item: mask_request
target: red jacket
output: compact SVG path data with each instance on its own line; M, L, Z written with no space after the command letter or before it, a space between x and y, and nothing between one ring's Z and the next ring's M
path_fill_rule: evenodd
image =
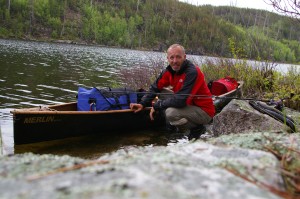
M215 108L212 99L212 95L209 90L205 81L204 74L200 70L200 68L193 65L190 61L186 60L182 65L180 70L177 72L173 71L170 65L162 72L155 82L151 85L150 90L153 94L148 94L143 97L141 103L144 107L155 98L156 94L154 93L159 93L163 88L171 86L175 94L179 94L173 96L169 98L158 102L154 104L154 109L165 109L169 107L181 108L187 105L192 105L200 107L203 110L211 117L213 117L215 113ZM197 95L196 97L192 95Z

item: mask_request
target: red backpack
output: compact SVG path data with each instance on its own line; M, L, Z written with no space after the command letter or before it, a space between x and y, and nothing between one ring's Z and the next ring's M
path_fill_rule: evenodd
M238 87L238 83L235 79L228 76L226 77L212 82L211 89L212 96L213 95L218 96L235 89Z

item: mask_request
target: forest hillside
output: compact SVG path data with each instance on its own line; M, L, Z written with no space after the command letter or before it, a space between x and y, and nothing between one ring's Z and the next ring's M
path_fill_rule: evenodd
M281 62L300 63L300 24L295 19L261 10L228 7L196 6L174 0L62 0L0 0L0 38L11 38L41 40L51 41L64 40L80 43L95 44L128 48L164 51L170 44L177 43L184 45L190 54L207 55L226 57L233 57Z

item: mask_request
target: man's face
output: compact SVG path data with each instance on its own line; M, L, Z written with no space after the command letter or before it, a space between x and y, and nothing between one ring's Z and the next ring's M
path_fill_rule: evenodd
M186 54L184 53L180 47L176 47L169 49L169 51L167 53L167 58L170 65L174 71L179 71L183 62L184 62L186 58Z

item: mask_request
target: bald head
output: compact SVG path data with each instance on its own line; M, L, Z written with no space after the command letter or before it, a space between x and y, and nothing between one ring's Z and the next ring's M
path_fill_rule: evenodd
M167 53L172 49L177 48L181 50L183 54L185 54L185 50L184 47L178 44L174 44L172 45L168 48Z

